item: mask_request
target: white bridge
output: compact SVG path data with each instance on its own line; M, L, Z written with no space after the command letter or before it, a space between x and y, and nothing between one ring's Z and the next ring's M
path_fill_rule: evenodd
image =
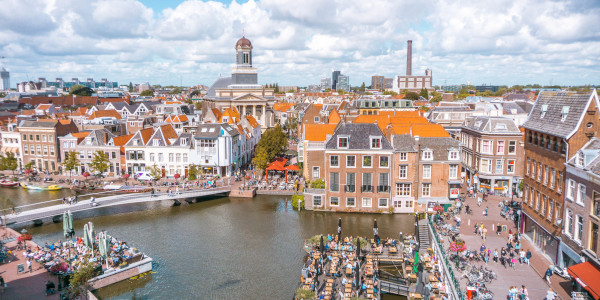
M96 198L94 202L98 204L92 207L90 198L96 194L81 195L77 198L87 197L89 199L83 200L79 200L77 204L63 204L61 199L26 205L14 208L18 212L7 214L2 217L2 224L9 225L35 221L40 222L44 219L57 217L58 218L67 210L74 212L85 211L105 207L139 203L170 200L175 201L189 198L193 198L221 194L228 194L231 187L219 188L215 188L199 190L188 190L170 194L167 192L145 193L123 194ZM60 204L37 208L31 208L45 203L56 202Z

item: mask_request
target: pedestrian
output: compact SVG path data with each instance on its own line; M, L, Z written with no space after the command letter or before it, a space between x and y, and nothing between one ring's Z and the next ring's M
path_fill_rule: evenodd
M530 260L532 256L532 254L530 250L528 249L527 248L526 255L526 262L529 266L530 262Z
M481 206L482 200L482 198L480 197L478 197L477 202L478 202L478 206Z
M513 236L512 229L509 230L508 240L511 244L513 241Z
M4 293L6 285L6 284L3 277L0 274L0 289L2 292L3 293Z
M524 284L519 291L519 299L522 300L528 300L528 291Z
M501 231L502 231L502 227L500 223L498 223L497 225L496 232L497 230L497 235L500 235Z
M460 227L461 218L457 215L455 219L456 221L456 227Z
M545 273L544 278L548 283L549 285L550 283L550 278L553 274L552 266L550 266ZM554 299L553 297L552 299Z
M487 232L488 231L486 227L483 227L482 232L482 238L485 242L486 238Z
M488 215L488 208L487 206L483 212L483 214L486 218Z
M547 292L547 294L545 298L545 300L552 300L556 299L557 293L552 290L554 289L550 288Z
M30 258L27 258L26 265L27 263L27 268L30 274L32 271L32 263Z
M494 250L494 254L493 261L496 263L498 263L498 256L499 254L497 249Z
M522 248L519 252L519 263L522 264L525 262L525 256L526 254L524 250Z
M475 223L474 228L474 234L477 234L478 230L478 225L479 224Z
M78 202L78 195L75 195L74 202L76 205Z

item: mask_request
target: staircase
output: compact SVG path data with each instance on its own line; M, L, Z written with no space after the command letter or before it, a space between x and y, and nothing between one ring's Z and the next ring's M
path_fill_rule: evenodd
M418 221L418 227L419 249L419 253L425 253L425 250L426 252L428 248L431 248L431 239L429 231L428 223L428 219L423 219Z

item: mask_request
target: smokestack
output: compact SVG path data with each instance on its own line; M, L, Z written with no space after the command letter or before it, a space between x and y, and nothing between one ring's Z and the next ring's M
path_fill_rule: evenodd
M408 76L412 75L412 40L408 40L407 43L407 64L406 75Z

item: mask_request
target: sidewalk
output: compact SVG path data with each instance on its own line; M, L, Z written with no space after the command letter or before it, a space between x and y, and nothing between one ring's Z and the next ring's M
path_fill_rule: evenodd
M490 259L487 267L493 270L498 275L498 279L493 281L489 286L494 293L494 299L504 299L508 293L509 287L514 285L520 288L522 284L527 287L530 299L544 299L547 291L550 287L556 292L561 299L570 299L571 289L570 281L565 280L556 275L551 277L551 286L542 278L551 263L522 235L521 239L522 249L529 249L533 254L529 265L516 263L513 269L509 267L504 268L500 263L496 264ZM467 215L463 206L462 212L460 216L462 220L460 232L467 245L468 250L478 250L483 242L482 238L474 233L474 227L475 223L482 224L489 230L485 244L487 248L496 249L500 252L501 248L506 246L508 239L508 230L512 229L516 233L516 228L513 220L507 220L500 215L500 209L497 204L502 200L502 196L487 196L487 201L483 201L480 208L477 204L477 198L466 198L465 205L469 205L472 213ZM496 236L496 227L498 223L507 226L507 231ZM483 211L488 207L488 217L483 216ZM520 198L514 198L520 202ZM460 281L464 284L465 280Z
M4 293L0 292L0 299L46 299L50 300L59 299L59 290L53 295L45 296L45 283L49 280L53 281L57 287L57 278L49 273L38 263L34 261L32 265L32 272L17 273L17 267L20 263L26 265L25 259L23 255L24 250L16 250L17 240L4 245L8 248L15 254L15 258L11 263L0 264L0 274L4 279L7 286ZM9 236L16 236L19 234L9 228L8 231ZM5 233L5 229L0 227L0 236L4 237ZM28 246L35 247L35 243L28 241Z

